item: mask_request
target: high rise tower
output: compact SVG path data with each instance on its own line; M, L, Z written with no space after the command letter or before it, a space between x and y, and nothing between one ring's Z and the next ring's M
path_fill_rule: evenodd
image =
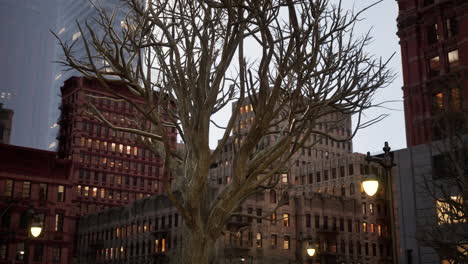
M461 0L399 0L398 32L401 48L404 84L403 88L407 138L408 146L412 146L427 143L440 138L449 130L459 131L463 124L463 113L468 112L468 61L468 2Z
M62 98L59 141L58 153L60 157L71 159L74 165L74 170L72 174L72 181L74 185L74 198L73 202L77 207L77 214L82 215L98 211L108 207L119 206L141 198L162 192L161 175L161 159L150 151L132 134L111 129L95 118L86 111L86 105L89 100L97 107L106 118L119 126L131 127L138 114L131 104L121 100L117 100L108 92L104 90L97 80L92 80L81 77L73 77L66 81L62 89ZM172 128L169 133L175 148L176 142L176 131ZM134 97L127 89L128 97L133 98L139 103L144 103ZM125 93L125 88L119 87L113 87Z

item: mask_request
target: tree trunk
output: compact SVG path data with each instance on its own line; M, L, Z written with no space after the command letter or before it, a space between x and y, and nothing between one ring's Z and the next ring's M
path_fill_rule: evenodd
M182 251L181 260L176 263L186 264L207 264L214 263L214 249L215 241L210 238L204 231L194 231L192 230L187 233L182 246ZM176 262L171 261L172 264Z

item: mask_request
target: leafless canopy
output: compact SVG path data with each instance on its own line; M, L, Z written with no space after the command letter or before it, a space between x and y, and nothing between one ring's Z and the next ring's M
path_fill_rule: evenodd
M191 263L203 263L212 242L218 238L228 218L244 199L272 182L274 174L282 168L293 153L306 143L313 133L332 138L330 134L315 130L316 121L327 114L359 115L355 130L377 121L361 122L362 111L373 106L371 100L376 90L392 81L393 75L387 68L387 60L383 61L368 54L365 50L371 39L369 35L355 36L353 28L364 10L356 12L343 12L340 1L333 5L326 0L161 0L144 3L140 0L122 0L129 11L124 21L115 21L115 14L101 10L94 23L99 26L80 25L81 35L88 56L81 58L74 57L72 44L60 40L64 53L63 64L91 78L96 78L118 98L128 100L125 96L112 90L112 84L123 85L147 102L143 106L129 101L151 125L134 128L116 127L91 107L101 120L116 129L137 134L146 138L146 143L164 159L164 188L183 217L195 240ZM252 103L256 118L235 148L232 182L212 199L206 195L209 183L208 174L210 166L229 142L238 117L238 111L234 111L224 127L224 134L215 150L209 148L210 127L213 115L234 102L236 109L248 100ZM165 132L170 127L176 128L185 145L186 152L181 156L174 151ZM259 151L256 146L264 136L273 131L279 139L273 144ZM175 187L183 194L180 200L172 195ZM169 177L171 170L177 184L170 184ZM350 138L333 138L342 142ZM171 104L175 107L164 107Z

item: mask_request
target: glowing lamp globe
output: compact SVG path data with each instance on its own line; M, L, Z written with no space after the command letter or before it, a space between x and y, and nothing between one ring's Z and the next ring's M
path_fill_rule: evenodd
M375 179L369 179L364 181L363 181L362 185L364 190L367 195L371 196L375 195L378 189L379 185L378 181Z
M42 230L42 227L40 226L31 226L30 231L32 236L36 238L37 237L41 234Z
M316 251L315 248L313 248L309 247L311 248L307 248L307 254L312 257L313 256L314 256Z

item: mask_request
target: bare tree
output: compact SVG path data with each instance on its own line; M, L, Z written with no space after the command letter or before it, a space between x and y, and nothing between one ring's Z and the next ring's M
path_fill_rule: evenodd
M435 214L437 219L425 227L424 232L422 232L416 237L422 245L433 248L441 258L446 260L452 264L466 263L468 259L468 188L466 187L468 182L468 142L466 125L468 120L462 112L447 112L445 113L440 113L434 121L434 134L442 140L433 144L433 149L436 154L433 158L433 168L432 175L428 175L424 180L424 190L435 200Z
M86 58L75 58L72 44L59 40L64 53L63 64L90 78L95 78L118 99L127 100L143 117L142 126L118 127L108 120L90 103L90 108L101 121L115 129L136 134L144 138L145 143L164 160L163 184L165 192L180 212L189 231L184 246L182 263L207 263L212 261L214 245L225 227L225 223L238 206L250 195L273 186L277 180L275 176L285 165L291 156L315 134L332 138L331 134L316 129L317 120L329 114L359 115L351 137L333 138L338 141L348 141L357 130L378 121L383 116L363 123L361 117L363 111L374 106L371 101L376 90L389 84L394 76L387 68L387 62L369 55L365 50L372 38L368 35L355 37L354 26L365 9L358 12L343 11L340 1L333 6L328 0L163 0L144 3L140 0L123 0L129 11L121 28L114 28L115 16L101 9L95 22L103 34L99 34L97 29L88 25L79 25L87 54ZM214 197L208 195L210 166L229 142L238 117L238 111L234 111L223 128L224 133L214 151L209 149L210 127L213 123L213 115L233 102L237 110L247 99L252 103L255 119L246 133L242 135L234 150L232 181ZM165 132L172 128L176 128L185 145L185 155L176 152ZM143 106L136 104L125 95L112 88L116 85L123 87L146 102ZM279 140L262 149L255 148L265 135L275 133ZM175 188L182 194L180 199L173 195ZM170 183L171 174L176 184Z

